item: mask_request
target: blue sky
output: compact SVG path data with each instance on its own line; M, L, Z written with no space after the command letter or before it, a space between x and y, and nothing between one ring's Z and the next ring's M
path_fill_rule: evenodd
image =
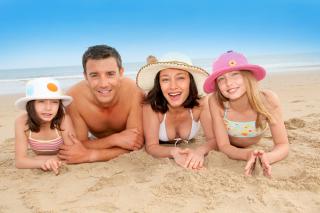
M57 0L53 1L27 0L22 1L14 0L0 0L0 69L54 66L81 65L81 56L88 46L99 44L107 44L118 49L125 62L144 61L147 55L152 54L159 56L169 51L178 51L186 54L193 58L213 58L227 50L233 49L248 55L259 54L320 52L320 2L315 0L298 0L224 1L202 0L193 1L181 0L166 0L152 1L138 0L134 1L114 0Z

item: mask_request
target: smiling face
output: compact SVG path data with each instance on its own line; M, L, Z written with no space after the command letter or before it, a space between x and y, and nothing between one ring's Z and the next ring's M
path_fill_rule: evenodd
M112 57L102 59L89 59L86 64L86 70L84 74L87 81L90 89L92 93L95 98L101 105L106 106L111 105L115 100L120 87L120 80L123 73L123 69L118 67L116 59Z
M239 98L244 94L246 93L246 89L243 76L242 75L240 71L230 71L220 76L216 79L217 85L219 88L219 89L224 97L230 100L235 100Z
M176 69L169 68L164 70L160 71L160 75L159 79L161 90L164 96L168 103L171 107L178 107L182 106L185 101L188 97L189 96L190 80L189 74L187 71Z
M49 99L41 99L39 100L35 100L34 105L35 110L38 118L43 122L45 123L50 122L54 119L57 114L59 108L60 100L56 99L53 100Z

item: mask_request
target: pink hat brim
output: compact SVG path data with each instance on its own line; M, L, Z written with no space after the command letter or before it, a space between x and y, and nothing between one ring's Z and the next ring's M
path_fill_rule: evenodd
M206 93L207 93L216 92L215 83L216 78L217 78L225 73L232 71L238 70L241 71L250 71L258 81L262 80L265 77L266 73L265 69L257 65L244 65L240 66L237 66L231 67L227 69L223 69L216 71L213 72L205 81L203 88Z

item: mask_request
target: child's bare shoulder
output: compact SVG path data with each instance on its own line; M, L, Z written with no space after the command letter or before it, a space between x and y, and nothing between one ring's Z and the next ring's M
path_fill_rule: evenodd
M278 95L274 92L270 90L263 90L262 92L266 101L266 103L270 108L274 108L279 107L280 103Z
M28 128L27 124L28 116L26 112L22 112L24 113L21 113L16 117L15 122L15 128L18 129L23 129L25 132Z
M15 120L17 124L18 121L20 124L20 122L24 122L25 123L27 121L28 117L27 112L22 112L24 113L21 113L17 115Z

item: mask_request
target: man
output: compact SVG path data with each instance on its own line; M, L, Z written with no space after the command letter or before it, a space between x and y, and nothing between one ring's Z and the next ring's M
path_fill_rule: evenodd
M106 45L96 45L89 48L84 54L82 60L85 80L78 83L69 89L68 94L73 97L73 102L67 109L74 124L75 132L77 137L70 135L74 143L73 145L63 145L58 156L68 163L77 163L101 161L109 160L129 151L140 149L143 145L142 118L142 103L143 93L136 85L134 81L128 78L123 76L124 70L122 66L121 58L117 50Z

